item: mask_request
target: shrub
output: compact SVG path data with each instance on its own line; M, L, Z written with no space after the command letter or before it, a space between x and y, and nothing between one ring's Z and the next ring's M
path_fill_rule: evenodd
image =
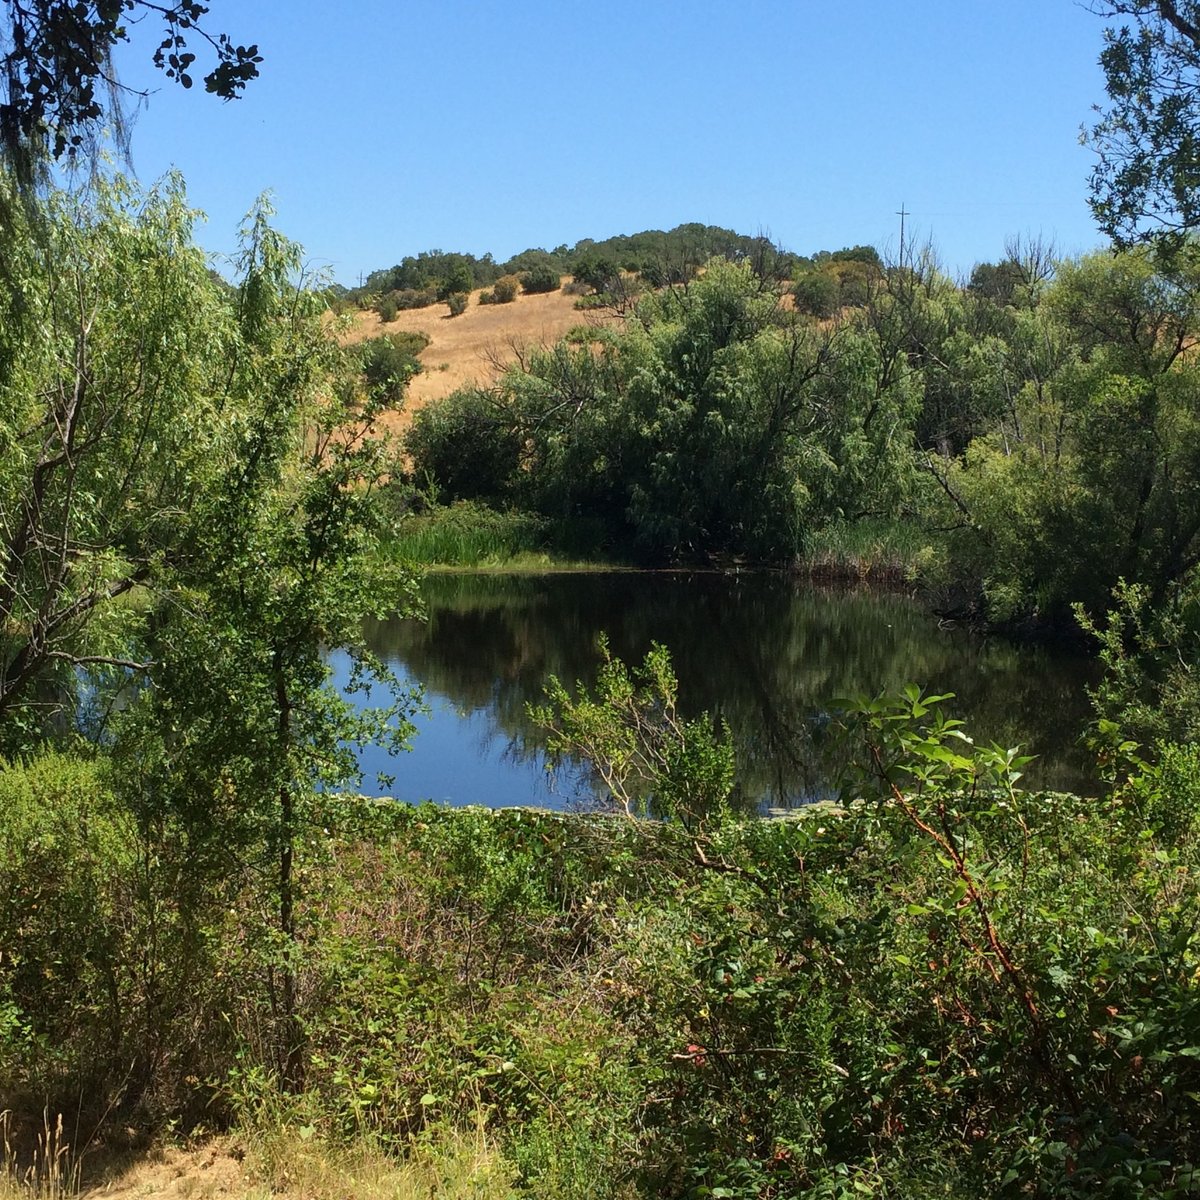
M514 275L507 275L497 279L493 287L494 302L500 304L509 303L515 300L520 284L518 277Z
M373 299L367 306L373 308L379 315L382 322L388 323L394 320L399 311L428 307L436 301L437 295L434 289L405 289L393 290Z
M530 720L548 733L547 749L552 763L571 756L588 764L628 816L652 811L673 816L689 827L725 813L734 781L734 751L728 727L706 717L687 721L677 713L678 682L666 647L654 642L641 667L632 670L611 654L604 634L598 645L602 658L595 698L577 684L578 697L573 697L553 674L545 688L547 704L526 706Z
M131 827L123 825L112 798L92 764L55 754L45 754L27 762L0 764L0 947L0 1060L4 1061L7 1087L22 1079L29 1086L50 1091L82 1076L103 1079L106 1069L115 1069L125 1050L115 1012L117 996L128 1003L132 979L123 974L122 966L132 969L134 955L124 955L136 857Z
M356 349L360 356L361 372L372 396L387 403L395 403L401 398L408 380L422 369L416 357L429 343L429 336L417 331L399 331L364 341Z
M478 297L478 303L481 305L490 305L497 302L494 293L490 290L483 290Z
M460 315L467 309L469 297L468 294L461 292L456 292L448 295L446 299L449 309L449 314L452 318Z
M488 392L477 389L464 389L419 411L407 436L406 448L413 461L414 471L418 479L426 477L437 485L444 499L469 499L501 496L509 490L519 471L521 440L508 415Z
M534 266L522 273L520 278L523 291L528 294L548 293L559 289L561 280L558 272L548 264L540 264Z
M805 272L795 281L791 289L796 311L823 320L830 318L839 310L840 288L837 279L820 270Z
M431 288L423 289L401 289L391 293L399 308L403 310L412 309L418 309L431 306L437 299L436 289Z

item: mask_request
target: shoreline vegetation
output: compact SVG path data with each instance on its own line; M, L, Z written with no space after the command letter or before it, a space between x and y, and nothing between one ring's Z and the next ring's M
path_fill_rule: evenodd
M25 909L0 908L6 954L49 973L25 981L49 1008L23 1042L8 1028L8 1074L30 1107L11 1097L8 1197L64 1196L80 1186L120 1186L118 1165L152 1173L165 1154L198 1186L220 1158L224 1194L334 1197L361 1177L363 1195L626 1197L641 1195L1020 1195L1031 1179L1044 1195L1123 1194L1116 1180L1159 1196L1188 1193L1195 1133L1189 1092L1196 1090L1194 893L1180 884L1200 855L1195 754L1173 774L1145 771L1099 802L1015 787L1016 760L963 754L936 702L916 696L862 711L858 734L885 756L908 754L895 790L862 780L864 801L818 806L784 820L643 821L614 815L401 806L349 796L318 797L305 809L295 968L306 1057L296 1085L282 1080L273 1050L271 980L255 964L280 952L257 904L250 864L200 893L150 893L143 872L169 870L162 847L97 798L119 783L97 763L88 796L58 786L54 760L31 760L0 771L1 890L25 880ZM181 1149L145 1152L123 1132L168 1119ZM67 1124L36 1171L37 1130Z
M810 577L816 581L832 583L862 583L892 589L919 590L922 566L932 559L933 550L917 523L895 519L832 525L814 535L806 551L787 564L712 560L665 566L646 565L621 556L610 557L599 546L581 547L578 535L562 536L553 524L530 512L499 511L477 502L459 501L402 517L380 549L385 558L407 562L425 572L469 571L524 572L651 571L698 572L774 571Z
M0 294L0 532L0 1098L7 1117L5 1186L30 1198L71 1194L85 1165L150 1138L233 1137L260 1187L335 1196L348 1170L382 1192L591 1200L893 1196L1185 1196L1200 1188L1200 683L1197 679L1200 433L1191 342L1200 332L1200 272L1168 271L1143 249L1055 264L1030 246L961 285L926 255L890 264L866 247L812 259L712 258L669 276L595 261L576 278L586 302L624 315L517 354L490 388L467 387L417 412L402 443L384 436L426 343L416 331L344 346L331 334L327 298L300 288L303 258L258 205L245 222L235 284L213 276L192 238L194 216L175 177L146 195L119 179L48 197L36 232L7 192L12 287ZM625 817L403 807L358 799L358 745L406 746L420 705L363 638L369 619L418 614L421 570L595 569L625 567L777 570L920 590L933 611L1018 630L1084 629L1105 664L1089 736L1105 781L1100 797L1022 790L1020 748L976 745L938 696L828 697L829 732L858 749L849 804L791 820L740 820L731 810L734 743L720 712L684 716L665 647L628 666L605 647L593 694L546 679L546 704L527 707L551 750L587 763ZM388 698L364 709L330 686L327 649L345 659L350 685ZM466 291L446 289L452 319Z

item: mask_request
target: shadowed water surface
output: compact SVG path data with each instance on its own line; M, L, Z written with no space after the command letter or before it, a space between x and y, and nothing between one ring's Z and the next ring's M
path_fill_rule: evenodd
M527 720L525 705L542 699L546 678L595 683L598 634L607 633L613 652L629 663L639 663L654 640L669 646L680 682L680 706L688 716L706 710L727 720L735 741L740 799L749 808L786 807L832 794L836 760L828 735L834 698L917 683L924 689L957 694L950 706L976 740L1023 746L1041 757L1026 776L1030 785L1089 791L1088 761L1076 742L1089 713L1084 686L1094 678L1094 664L1078 655L979 637L945 626L905 597L823 589L792 578L770 574L591 573L545 575L436 575L423 585L428 619L372 623L368 640L404 681L423 685L430 714L420 718L412 752L394 760L368 748L363 757L368 792L377 771L394 775L394 785L376 789L409 800L431 799L452 804L569 806L595 799L589 775L575 765L547 779L541 734ZM345 661L334 657L335 674L344 679Z

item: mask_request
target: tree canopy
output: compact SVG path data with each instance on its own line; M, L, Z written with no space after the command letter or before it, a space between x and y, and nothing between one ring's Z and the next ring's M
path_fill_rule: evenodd
M1111 0L1093 10L1108 18L1122 18L1122 23L1107 28L1101 59L1109 101L1087 135L1100 157L1091 176L1091 206L1101 230L1119 245L1150 239L1175 244L1200 224L1200 4L1193 0Z
M115 75L111 54L118 43L130 40L130 28L152 17L161 21L162 38L152 53L153 64L183 88L192 88L198 48L213 62L202 78L206 91L225 99L235 99L258 73L258 45L238 45L227 34L210 32L205 22L210 6L190 0L159 4L146 0L91 0L87 3L67 3L62 0L5 0L5 19L0 25L0 70L3 76L4 98L0 106L0 145L11 158L27 152L73 157L87 144L88 136L105 117L119 127L121 123L120 99L127 90Z

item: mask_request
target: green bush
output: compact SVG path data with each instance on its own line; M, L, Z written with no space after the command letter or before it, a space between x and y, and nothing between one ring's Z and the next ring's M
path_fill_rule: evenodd
M729 821L689 833L676 823L510 811L373 808L374 835L329 813L321 823L341 831L337 871L325 874L304 990L312 1047L311 1097L335 1128L399 1140L423 1124L486 1109L532 1195L684 1196L1185 1196L1197 1150L1200 1016L1195 990L1198 849L1195 834L1176 824L1171 844L1146 827L1133 804L1018 791L1016 752L974 748L936 701L911 690L900 698L862 701L853 717L869 768L856 803L816 805L789 820ZM1194 758L1170 779L1194 778Z
M374 299L369 306L374 308L384 323L389 323L395 319L399 311L425 308L435 303L438 297L436 291L431 289L403 289L390 291Z
M262 948L252 931L259 923L251 910L238 910L241 878L225 856L216 867L199 859L180 830L151 816L123 794L108 764L48 751L21 761L0 762L0 1075L0 1105L21 1112L70 1109L93 1121L117 1111L193 1119L213 1099L206 1083L231 1069L237 1041L263 1028Z
M418 309L431 306L437 301L436 290L431 288L424 289L401 289L391 293L399 308L405 310Z
M540 264L532 267L522 273L520 278L523 291L528 294L548 293L559 289L561 281L558 271L548 264Z
M3 1087L21 1083L26 1091L49 1097L81 1080L102 1089L118 1071L129 1046L126 1007L133 1001L136 984L136 840L132 823L124 818L95 764L47 752L29 760L0 764L0 1019L0 1060L5 1062Z
M446 300L451 318L461 315L466 309L468 305L469 297L467 293L461 292L457 292L447 295Z
M671 816L689 828L726 817L734 778L734 753L728 726L707 719L685 720L677 711L678 683L666 646L654 642L642 665L631 669L611 654L606 637L600 636L601 660L595 698L577 684L575 697L552 675L546 686L546 704L526 707L531 721L547 733L547 751L552 763L569 756L586 763L604 784L614 802L630 816L648 811Z
M490 305L497 302L494 293L490 290L484 290L479 294L478 301L479 305Z
M422 369L417 356L429 343L429 336L417 331L401 331L364 341L354 348L360 359L362 374L370 395L375 399L386 404L395 404L401 400L408 380Z
M493 286L494 302L500 304L509 303L515 300L520 286L520 281L516 275L506 275L496 280Z
M518 476L522 443L507 414L487 391L466 388L420 410L416 415L406 439L406 449L412 459L415 478L432 480L444 499L502 498L509 492Z
M840 298L840 288L837 279L824 271L814 270L803 272L793 284L791 291L794 301L796 311L824 320L830 318L838 311Z

